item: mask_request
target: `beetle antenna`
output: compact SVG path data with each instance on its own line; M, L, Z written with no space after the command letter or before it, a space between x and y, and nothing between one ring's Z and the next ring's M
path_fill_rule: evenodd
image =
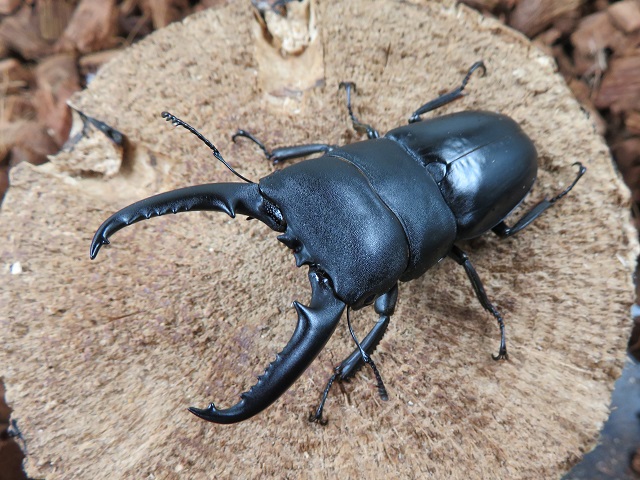
M165 111L161 115L165 120L171 123L175 126L181 126L193 134L198 138L208 147L212 150L214 157L218 160L225 166L235 175L244 181L252 184L255 183L240 174L232 167L228 164L214 144L211 142L193 127L170 113Z
M348 326L350 333L360 352L363 362L367 364L371 367L376 378L378 392L381 399L385 401L388 400L388 394L381 376L375 364L371 358L364 350L361 346L356 336L351 324L350 317L350 306L347 306L347 320Z

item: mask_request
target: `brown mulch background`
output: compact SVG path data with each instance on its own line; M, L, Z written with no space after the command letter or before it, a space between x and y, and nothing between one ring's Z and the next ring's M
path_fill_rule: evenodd
M47 156L59 152L68 137L72 121L67 101L72 94L87 85L98 68L121 50L152 32L197 11L224 3L226 0L0 0L0 152L0 202L9 185L9 169L22 161L38 165L47 161ZM534 43L556 59L559 70L576 96L590 113L599 132L606 138L623 177L633 192L634 218L640 222L640 53L640 0L468 0L461 2L494 16L533 39ZM9 437L14 430L9 427L9 409L0 401L0 480L24 477L19 469L19 451ZM254 2L267 9L269 2ZM0 383L0 400L5 392ZM640 469L640 461L631 465Z

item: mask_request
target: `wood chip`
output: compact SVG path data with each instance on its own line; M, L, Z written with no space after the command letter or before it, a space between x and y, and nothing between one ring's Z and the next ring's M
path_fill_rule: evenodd
M47 156L56 153L59 147L47 132L45 128L37 121L23 121L10 123L0 124L0 155L3 152L11 152L9 166L12 167L23 161L36 165L44 163L48 161Z
M617 29L611 22L607 12L601 11L583 18L575 32L571 36L571 42L574 47L574 61L577 75L590 75L596 70L600 70L604 71L607 67L606 62L605 49L610 49L614 46L624 43L624 34Z
M0 440L0 458L3 459L2 463L3 471L2 469L3 476L2 478L19 480L25 478L23 469L22 468L22 462L24 455L19 446L12 438L8 440ZM0 199L1 201L3 189L2 191L3 184L7 176L5 172L0 168Z
M625 124L627 132L636 135L640 135L640 111L627 111L625 118ZM640 157L640 150L637 155Z
M171 23L184 17L185 12L189 6L188 0L143 0L141 6L142 9L146 16L151 18L154 29L162 28Z
M7 123L22 120L33 120L36 116L36 112L32 101L33 97L31 93L19 93L21 94L9 95L4 98L3 108L0 108L0 122L5 122Z
M640 138L636 137L620 141L611 148L617 163L618 168L626 183L633 192L633 200L640 203Z
M0 15L8 15L12 13L22 4L22 0L0 0Z
M35 93L35 103L39 120L50 129L53 137L60 146L66 141L71 124L71 113L67 106L67 101L72 94L80 90L80 83L78 73L76 69L76 60L73 54L60 54L49 57L40 63L36 69L37 89Z
M0 202L1 202L9 186L9 168L8 164L3 164L1 156L0 158ZM0 154L2 153L0 150Z
M71 2L64 0L39 0L36 4L36 12L38 16L40 34L42 38L48 41L56 41L64 31L69 22L75 7L75 2Z
M3 60L0 60L0 93L5 95L14 94L26 89L33 84L33 74L17 60L12 58Z
M629 110L640 110L640 54L621 58L614 58L610 63L594 102L598 109L610 108L614 113L618 113Z
M533 37L552 25L555 20L562 16L571 15L577 15L579 9L585 0L567 0L560 2L553 0L521 0L514 9L509 18L509 25L522 32L529 37Z
M37 19L32 11L31 6L25 5L16 14L4 18L0 23L0 39L8 49L16 51L22 57L29 60L40 58L51 52L51 47L45 40L41 38L38 32Z
M640 30L640 3L636 0L625 0L613 4L606 10L613 24L619 29L628 34Z
M67 51L76 50L82 53L87 53L113 47L117 42L116 36L119 11L114 0L81 0L72 17L64 33L56 45L59 50Z

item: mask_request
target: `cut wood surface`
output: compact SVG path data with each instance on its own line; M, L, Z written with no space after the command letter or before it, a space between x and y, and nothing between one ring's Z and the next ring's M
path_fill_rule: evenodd
M557 478L593 446L608 412L610 393L623 365L633 291L631 276L637 244L628 219L629 192L616 177L607 148L555 70L554 63L519 34L454 2L411 3L391 0L356 0L348 2L289 3L291 17L310 21L307 41L296 28L296 54L284 57L287 33L269 15L255 16L247 2L233 2L161 29L107 64L87 89L73 98L74 107L127 135L122 149L95 130L45 166L22 163L11 170L11 186L0 211L2 286L0 293L0 366L9 404L28 445L27 474L36 478L377 478ZM195 418L185 407L234 404L288 340L296 324L291 300L309 301L306 273L264 225L213 213L190 213L150 220L117 232L95 262L89 261L88 246L96 227L114 211L143 197L177 187L235 179L189 132L170 128L158 115L166 109L201 129L242 174L256 180L274 169L253 144L229 139L237 128L247 128L271 147L314 142L345 143L359 140L348 119L339 81L356 81L355 114L383 132L402 124L418 106L457 85L471 63L484 58L488 73L471 79L466 96L437 113L482 109L506 113L521 123L538 148L540 169L536 186L517 213L565 187L576 175L572 162L583 161L589 171L570 194L519 235L504 241L490 234L463 245L507 323L509 362L493 362L499 336L494 320L480 306L461 267L447 259L422 278L400 286L399 302L389 330L374 355L391 396L386 403L378 398L370 370L363 370L341 391L336 387L327 404L327 427L307 423L331 369L354 348L344 321L313 365L279 401L257 417L237 425L214 425ZM363 333L375 316L370 308L355 313L355 329Z

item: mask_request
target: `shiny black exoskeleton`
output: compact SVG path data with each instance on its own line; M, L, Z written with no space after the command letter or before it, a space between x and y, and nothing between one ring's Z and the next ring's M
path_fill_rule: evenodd
M281 234L278 239L292 249L298 266L308 265L312 294L309 307L295 302L299 323L288 344L236 406L221 410L211 404L205 409L189 408L198 417L217 423L233 423L247 419L269 406L295 382L326 344L347 307L347 321L357 349L336 368L325 389L319 408L309 419L322 422L322 409L333 381L349 378L366 362L373 368L382 399L388 398L382 379L370 356L384 334L396 304L399 282L418 278L447 255L464 268L483 307L496 318L502 335L497 359L507 359L503 319L488 298L473 265L455 242L479 236L490 230L504 238L518 232L573 188L586 169L581 165L573 183L556 197L538 203L510 228L503 219L523 200L537 177L537 155L535 146L516 122L504 115L473 110L421 121L420 116L460 97L473 71L486 69L481 61L473 65L459 87L422 106L411 117L408 125L393 129L381 138L374 128L358 121L351 110L352 83L342 84L347 90L347 107L355 129L368 135L368 140L341 147L319 144L280 148L270 151L250 134L242 130L233 136L253 139L273 162L324 152L324 156L298 163L268 175L256 184L236 173L224 160L217 148L186 123L165 112L165 119L191 130L213 150L214 155L245 183L208 184L180 189L145 199L115 213L100 226L92 241L90 253L92 259L115 231L138 221L170 213L200 210L217 210L234 217L239 213L259 220ZM380 319L360 343L350 325L349 310L372 304Z

